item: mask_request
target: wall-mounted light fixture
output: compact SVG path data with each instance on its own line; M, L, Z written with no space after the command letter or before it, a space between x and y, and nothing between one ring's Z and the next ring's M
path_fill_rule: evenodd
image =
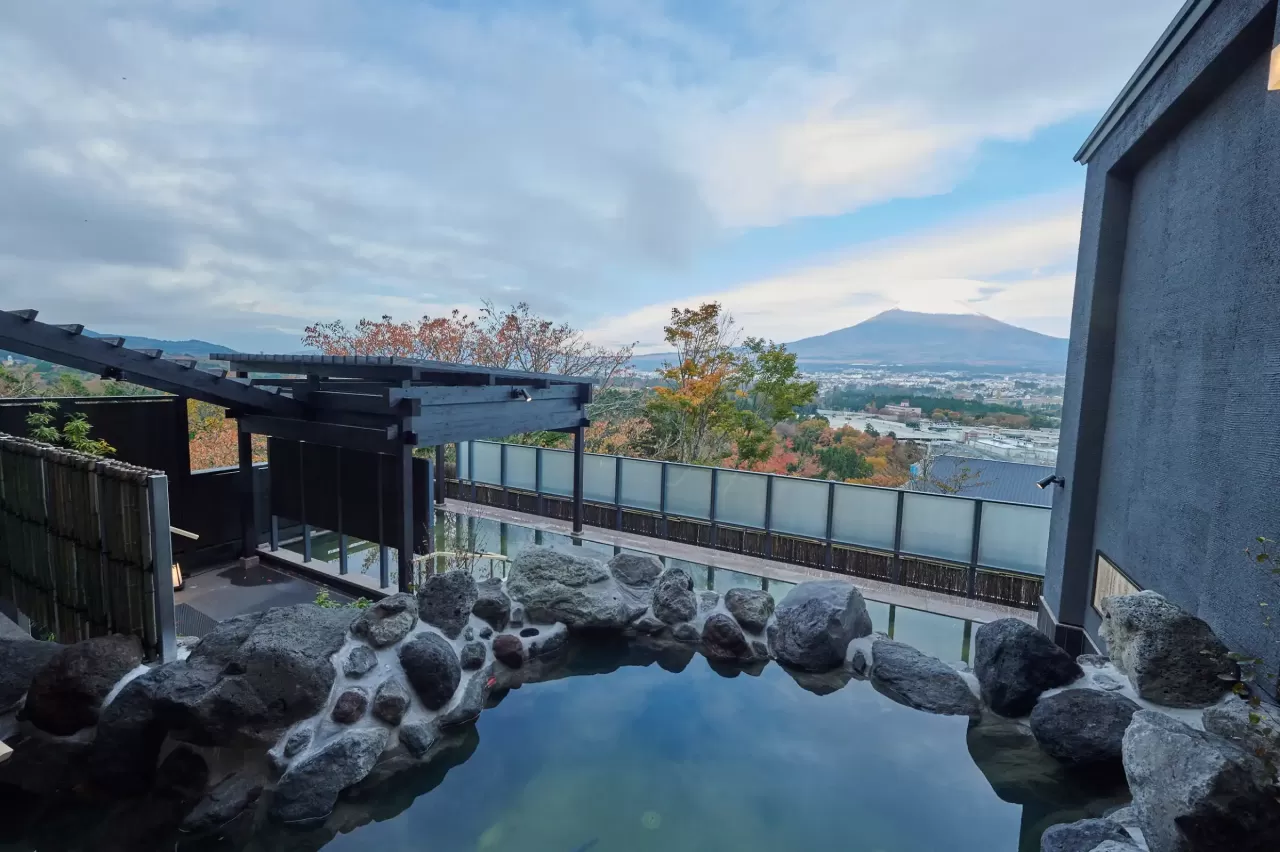
M1062 477L1055 474L1046 477L1040 480L1036 483L1037 487L1043 490L1054 484L1058 485L1060 487L1065 487L1065 479Z
M524 388L516 388L513 392L513 397L518 399L522 398L526 402L531 402L533 398Z

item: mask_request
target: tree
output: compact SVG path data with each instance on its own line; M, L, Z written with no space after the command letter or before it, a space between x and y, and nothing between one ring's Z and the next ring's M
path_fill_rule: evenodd
M736 439L736 458L734 466L740 468L754 469L756 465L764 462L771 457L778 442L771 425L752 410L739 410Z
M875 428L872 424L868 423L865 426L863 431L868 435L875 437L879 437L880 433Z
M818 451L818 456L825 475L844 481L871 476L874 472L872 466L851 442L843 440Z
M21 398L35 396L42 384L41 378L33 365L21 364L13 366L0 365L0 397L7 398Z
M487 302L476 321L456 310L444 317L424 316L416 322L396 322L387 314L379 320L360 319L351 330L340 320L306 326L302 343L327 355L369 355L403 357L479 365L503 369L594 377L601 387L609 387L623 372L633 353L632 345L616 348L601 347L586 341L582 333L566 323L557 324L534 313L528 303L520 302L503 311Z
M75 413L68 415L60 427L57 422L59 407L58 403L51 400L42 400L26 419L32 438L49 444L60 445L77 452L100 457L116 454L116 449L104 440L91 438L90 434L92 427L84 413Z
M785 345L748 337L744 344L745 353L739 371L748 408L771 425L794 417L797 409L810 403L817 397L818 385L816 381L805 381L797 367L797 354L787 352Z

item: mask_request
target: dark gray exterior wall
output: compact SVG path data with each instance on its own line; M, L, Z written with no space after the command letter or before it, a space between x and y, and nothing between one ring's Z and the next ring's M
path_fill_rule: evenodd
M1280 608L1280 582L1249 563L1244 552L1257 535L1280 536L1280 443L1280 333L1280 93L1267 91L1267 58L1278 37L1275 1L1220 0L1089 161L1058 472L1068 480L1065 491L1055 502L1041 624L1069 647L1073 627L1085 627L1095 640L1098 617L1089 604L1096 552L1103 552L1140 586L1159 591L1207 620L1237 649L1275 658L1277 630L1263 626L1263 599Z

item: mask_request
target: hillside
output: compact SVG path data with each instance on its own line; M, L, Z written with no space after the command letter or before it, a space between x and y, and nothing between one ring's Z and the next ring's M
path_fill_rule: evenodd
M1061 370L1065 368L1068 341L1011 325L980 314L930 314L893 309L877 315L856 325L790 343L787 348L798 355L801 362L808 365L895 364L910 366L954 365Z
M187 355L205 358L212 353L237 351L228 347L196 339L180 340L168 340L137 336L125 336L125 346L132 349L160 349L167 355ZM86 329L83 333L91 337L110 337L119 335L97 332Z

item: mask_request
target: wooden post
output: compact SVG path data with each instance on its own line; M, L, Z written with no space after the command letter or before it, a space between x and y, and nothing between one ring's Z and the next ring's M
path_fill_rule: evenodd
M574 428L573 485L573 519L572 534L579 537L583 533L584 515L584 494L585 428L580 425Z

